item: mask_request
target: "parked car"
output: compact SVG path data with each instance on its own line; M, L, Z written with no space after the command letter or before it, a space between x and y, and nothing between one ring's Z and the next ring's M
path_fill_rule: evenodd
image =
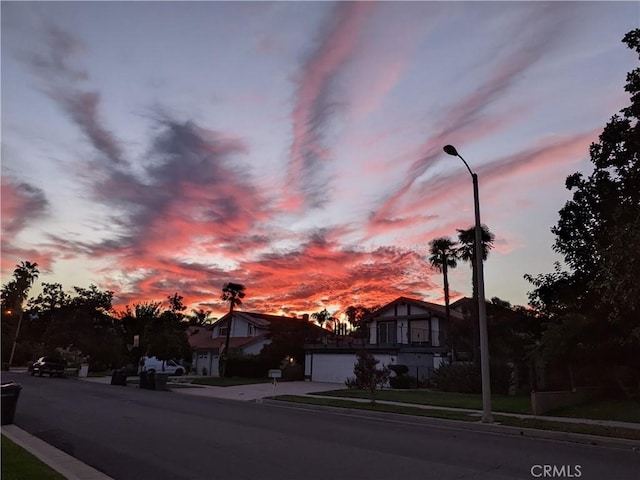
M157 373L166 373L170 375L179 376L185 374L185 368L172 360L161 360L155 357L142 356L139 363L138 373L145 371L153 371Z
M32 366L30 372L33 377L36 373L41 377L45 372L51 376L56 375L60 377L64 375L67 364L66 361L58 357L49 356L45 356L38 359Z

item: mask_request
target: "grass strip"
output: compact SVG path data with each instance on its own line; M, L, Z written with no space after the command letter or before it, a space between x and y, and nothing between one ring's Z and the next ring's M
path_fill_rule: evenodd
M629 429L625 428L597 425L551 421L532 418L522 418L494 415L494 420L503 425L511 426L521 428L528 428L571 433L592 435L617 438L640 441L640 430Z
M370 403L345 400L334 398L320 398L305 396L281 395L274 398L277 400L305 404L375 411L425 417L439 418L477 422L480 418L476 415L461 412L396 405L382 404L378 403L374 406ZM549 421L532 418L519 418L494 414L494 420L502 425L524 428L601 436L634 440L640 440L640 430L596 425Z
M33 455L3 435L1 437L1 479L6 480L65 480L64 476L49 467Z
M385 390L378 391L375 397L379 400L392 401L422 405L440 406L451 408L460 408L478 410L482 410L482 397L478 394L467 394L421 390ZM494 410L508 413L531 414L530 396L518 396L492 395L492 406ZM346 398L359 398L370 399L370 393L359 389L343 389L323 392L315 392L315 394Z
M336 399L307 397L306 396L286 395L275 396L275 400L279 400L296 403L326 406L373 411L391 413L456 420L471 421L478 421L478 416L461 412L441 410L433 410L416 407L408 407L395 405L376 403L374 406L370 403Z

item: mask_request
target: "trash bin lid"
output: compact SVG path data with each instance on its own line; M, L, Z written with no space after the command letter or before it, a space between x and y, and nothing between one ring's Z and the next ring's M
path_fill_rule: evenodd
M22 385L14 382L8 382L10 383L1 384L0 386L2 394L6 394L21 390L22 389Z

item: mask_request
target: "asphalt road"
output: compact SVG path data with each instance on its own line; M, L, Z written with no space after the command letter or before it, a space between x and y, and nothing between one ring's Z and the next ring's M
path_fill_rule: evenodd
M640 451L485 433L450 427L432 420L372 418L362 415L313 411L258 403L196 397L172 392L159 392L91 383L72 379L42 378L3 372L2 381L13 380L23 384L16 415L16 425L118 480L291 479L299 480L322 479L403 479L521 479L544 478L544 465L556 467L555 478L637 480L640 472Z

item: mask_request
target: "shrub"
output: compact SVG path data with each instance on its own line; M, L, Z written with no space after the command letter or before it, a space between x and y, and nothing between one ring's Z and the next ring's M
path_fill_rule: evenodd
M365 351L361 351L356 354L356 363L354 367L354 373L355 377L349 378L344 384L349 388L358 388L369 391L371 395L371 403L375 405L375 394L377 389L385 384L389 378L389 369L385 366L378 368L379 360L375 359L371 354Z
M269 364L264 361L264 359L254 355L249 355L245 356L229 356L226 372L227 377L259 378L266 377L269 369Z
M431 382L435 388L441 391L463 393L482 393L482 387L480 367L472 363L447 363L440 366L434 372ZM506 363L494 363L492 362L490 366L490 377L491 389L493 393L508 394L510 381L511 369Z
M441 365L433 372L432 383L436 389L447 392L468 393L481 393L481 379L479 370L473 363L447 363Z
M391 388L396 389L404 389L417 388L417 378L409 375L401 374L403 375L398 375L394 377L389 377L389 383Z
M388 367L390 371L394 372L396 376L400 376L409 372L409 367L405 365L399 364L397 365L389 365Z

